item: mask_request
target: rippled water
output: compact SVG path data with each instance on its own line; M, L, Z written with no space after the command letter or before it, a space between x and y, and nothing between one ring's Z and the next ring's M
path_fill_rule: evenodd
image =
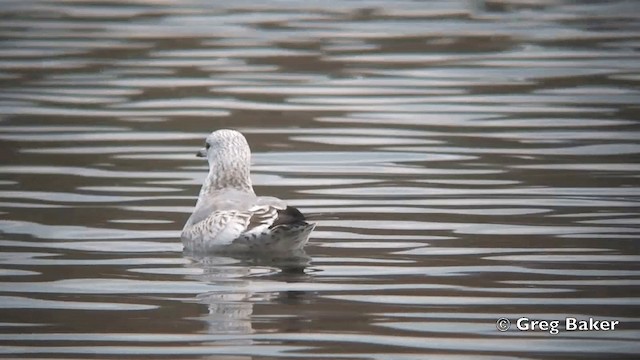
M632 358L640 353L640 190L640 65L640 6L635 1L330 1L226 2L141 0L125 1L4 1L0 6L0 264L0 357L271 359L275 358L388 359L545 358ZM319 222L306 250L311 262L302 274L287 269L308 259L184 257L178 234L193 205L207 166L194 155L208 132L224 126L244 131L254 151L253 177L257 193L283 197ZM539 320L608 319L621 322L614 331L517 331L515 321L522 317ZM498 332L495 321L504 316L513 322L510 331Z

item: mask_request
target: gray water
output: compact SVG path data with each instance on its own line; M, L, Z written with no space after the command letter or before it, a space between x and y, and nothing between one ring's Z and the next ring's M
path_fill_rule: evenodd
M633 358L640 353L640 162L640 4L635 1L223 1L33 1L3 1L0 5L0 356L37 358L378 359L496 359ZM308 259L190 257L183 254L178 234L191 211L207 167L195 154L211 130L233 127L244 133L253 149L253 178L257 194L283 198L318 222L306 250ZM614 331L566 331L566 317L620 321ZM515 322L521 318L561 322L557 335L544 330L518 331ZM497 331L497 318L511 319L511 330ZM304 273L287 270L306 263Z

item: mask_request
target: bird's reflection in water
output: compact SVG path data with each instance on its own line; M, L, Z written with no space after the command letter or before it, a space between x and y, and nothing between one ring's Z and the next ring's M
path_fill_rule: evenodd
M199 318L207 323L207 332L214 334L246 334L253 333L252 318L254 309L254 305L269 302L289 305L304 302L306 297L304 291L270 290L269 284L282 283L303 282L311 276L305 272L312 259L302 250L285 254L239 255L206 255L184 254L192 261L186 266L201 269L201 272L187 276L193 280L197 280L215 286L216 290L197 295L197 302L207 305L209 313ZM236 345L246 345L252 343L248 338L240 341L232 341Z

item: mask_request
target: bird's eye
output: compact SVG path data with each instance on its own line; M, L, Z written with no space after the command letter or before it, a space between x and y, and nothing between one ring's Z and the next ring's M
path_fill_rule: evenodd
M209 143L205 143L205 148L208 150L210 148L210 144Z

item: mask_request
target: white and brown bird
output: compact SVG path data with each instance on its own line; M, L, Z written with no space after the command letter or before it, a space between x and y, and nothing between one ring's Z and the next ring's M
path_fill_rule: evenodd
M315 224L309 223L298 209L286 205L284 201L274 197L256 196L250 177L250 165L251 151L245 138L239 131L224 129L212 132L206 139L205 147L197 153L197 157L206 157L209 164L209 172L200 191L194 211L185 224L181 236L186 251L193 252L283 252L299 250L305 245Z

